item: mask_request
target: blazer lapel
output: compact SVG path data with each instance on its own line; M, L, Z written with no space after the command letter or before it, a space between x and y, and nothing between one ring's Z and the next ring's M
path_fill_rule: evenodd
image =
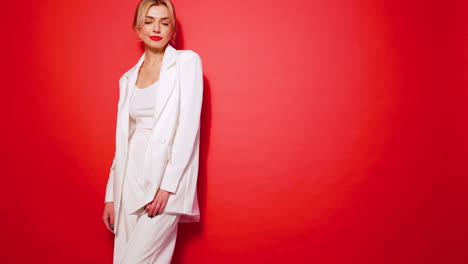
M159 77L159 87L157 88L155 101L153 119L154 117L154 123L153 127L155 127L158 122L161 113L174 89L176 76L176 68L177 59L176 61L177 54L176 50L168 44L166 48Z
M167 101L174 89L176 76L177 50L169 44L166 47L161 66L159 78L159 86L156 92L153 118L154 118L154 127L155 127L159 119L161 113L164 108ZM123 120L122 124L123 132L123 139L125 139L124 150L126 153L128 144L129 126L129 103L132 95L135 89L139 71L144 61L145 53L143 53L136 65L131 68L125 75L128 79L124 93L124 99L121 111Z

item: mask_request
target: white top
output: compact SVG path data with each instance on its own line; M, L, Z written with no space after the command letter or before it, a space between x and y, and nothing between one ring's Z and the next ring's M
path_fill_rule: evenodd
M153 119L154 108L155 98L155 90L159 84L159 80L148 87L142 89L135 86L135 88L130 101L129 110L129 114L131 118L136 122L136 128L152 129L154 120Z

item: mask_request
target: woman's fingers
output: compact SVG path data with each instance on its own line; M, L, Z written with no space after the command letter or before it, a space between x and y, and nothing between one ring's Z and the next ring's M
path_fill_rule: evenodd
M165 192L161 192L158 190L153 201L150 203L146 205L145 210L147 213L149 217L153 217L157 214L162 213L168 201L168 196Z
M149 217L151 210L154 200L153 201L147 204L145 208L145 210Z
M105 211L104 213L103 220L106 227L106 230L107 228L110 232L114 232L113 231L111 228L111 223L113 226L113 218L112 220L112 224L111 222L111 218L109 213L107 212L109 211Z
M112 213L111 211L109 219L110 227L110 228L113 233L114 228L115 230L114 221L114 214L112 209Z
M103 214L103 220L106 227L109 231L113 233L114 225L114 212L113 203L106 203Z
M149 215L151 215L151 211L152 212L155 205L155 200L153 200L153 201L148 204L147 203L146 209L146 213Z
M162 213L162 212L164 209L167 203L167 199L164 199L162 202L162 203L158 212L158 213Z
M151 208L149 216L152 217L156 215L156 213L159 209L160 205L160 201L159 199L155 199L153 203L153 207Z
M103 221L106 227L106 229L110 230L110 224L108 220L109 219L108 216L104 215L103 216Z

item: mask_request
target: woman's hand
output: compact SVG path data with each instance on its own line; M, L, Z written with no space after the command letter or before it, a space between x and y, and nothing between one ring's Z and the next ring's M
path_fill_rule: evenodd
M162 213L167 203L169 196L171 193L167 191L162 189L158 189L158 190L153 201L149 203L145 206L145 210L147 213L149 217L153 217L157 214Z
M113 228L114 230L114 206L113 202L106 202L105 205L103 216L103 220L106 227L110 232L114 233Z

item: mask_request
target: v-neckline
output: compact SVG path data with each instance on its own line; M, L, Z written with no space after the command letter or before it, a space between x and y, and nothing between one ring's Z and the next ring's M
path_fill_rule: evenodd
M144 88L139 88L135 83L135 88L138 90L144 90L150 88L155 85L160 81L158 80L149 86Z

